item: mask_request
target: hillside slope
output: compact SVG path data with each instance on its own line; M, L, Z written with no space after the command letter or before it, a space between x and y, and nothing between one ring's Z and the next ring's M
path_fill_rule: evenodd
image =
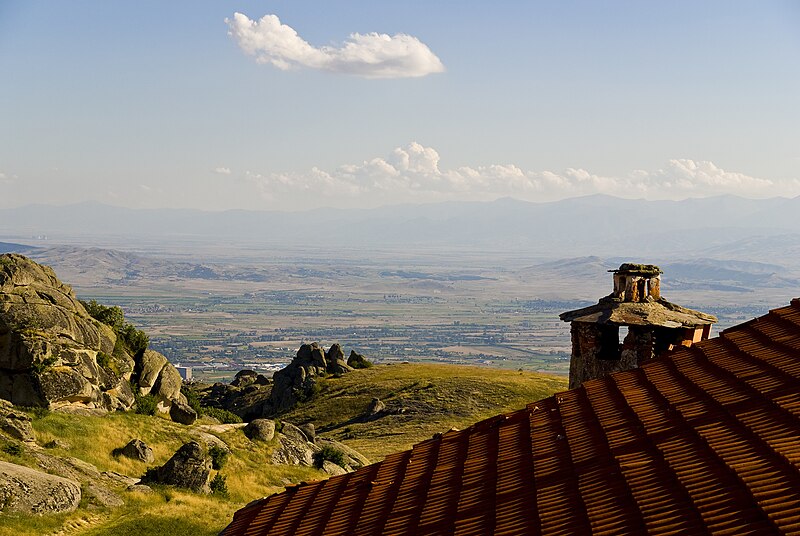
M278 446L275 440L264 444L248 440L241 428L216 426L207 416L188 427L156 416L139 415L128 412L112 412L102 416L85 416L30 409L36 444L23 444L0 434L0 460L41 469L43 457L56 457L71 466L93 465L90 471L106 471L137 478L151 466L163 463L185 441L193 439L222 441L230 451L227 463L219 472L227 478L228 496L204 495L166 486L154 486L154 493L143 493L112 485L112 489L125 503L111 508L86 497L78 509L71 513L32 517L16 514L1 514L0 535L51 534L216 534L230 521L233 512L254 499L282 490L284 486L304 480L324 479L329 475L312 467L272 464L272 454ZM314 424L319 435L338 440L359 450L375 461L453 427L465 427L485 417L523 407L527 403L566 388L566 379L524 372L474 367L418 364L379 365L321 379L313 397L282 417L282 422ZM113 455L113 450L126 444L132 438L140 438L153 448L155 459L152 465ZM385 412L364 423L358 420L374 397L385 402ZM42 448L54 443L65 447Z
M567 388L567 378L527 372L465 366L403 363L357 370L338 377L329 377L319 380L319 388L311 401L295 408L281 417L293 423L313 423L317 430L356 449L374 461L388 454L409 448L414 444L453 427L461 428L492 415L521 408L527 403L541 399ZM377 398L386 406L384 411L370 419L364 418L373 398Z

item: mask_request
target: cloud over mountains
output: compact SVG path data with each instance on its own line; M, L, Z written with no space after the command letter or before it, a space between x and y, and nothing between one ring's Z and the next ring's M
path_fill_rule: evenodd
M443 63L429 48L415 37L404 34L389 35L374 33L362 34L354 33L340 46L313 46L299 36L293 28L282 23L276 15L267 15L256 21L237 11L230 19L224 19L229 28L228 35L232 37L244 53L255 57L257 62L270 64L282 70L305 68L359 76L367 78L396 78L419 77L444 71Z
M405 146L394 149L388 156L326 170L315 167L306 172L262 174L248 171L245 178L257 187L266 199L273 200L301 195L310 201L315 198L338 199L349 205L356 200L363 206L402 202L425 202L451 200L489 200L506 196L532 201L546 201L599 193L628 198L673 199L730 194L751 197L800 196L800 180L776 181L724 170L711 162L686 159L672 159L662 168L653 171L635 170L623 176L604 176L579 168L568 168L562 171L526 171L515 165L509 164L441 169L439 153L435 149L413 142Z

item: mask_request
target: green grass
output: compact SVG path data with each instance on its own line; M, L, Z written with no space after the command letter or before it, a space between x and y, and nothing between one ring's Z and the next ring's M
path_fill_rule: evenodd
M532 373L476 367L418 364L380 365L321 380L317 397L280 418L295 423L313 422L321 435L338 439L377 461L389 453L405 449L422 440L453 427L462 428L489 416L516 409L566 388L566 379ZM151 495L116 489L125 502L124 506L111 509L89 505L87 499L74 513L35 517L4 514L0 523L0 536L46 534L65 529L65 533L94 535L185 534L200 536L218 534L231 520L234 512L252 500L280 491L289 483L326 478L325 474L313 467L279 466L268 463L277 440L266 443L249 441L240 428L215 435L227 444L231 452L223 468L211 473L225 478L228 494L203 495L158 485ZM43 445L56 438L71 445L70 450L46 449L46 453L74 457L94 465L101 471L114 471L135 477L141 476L148 468L147 464L111 454L135 437L141 439L153 449L156 461L150 466L161 465L184 443L193 438L192 428L172 422L163 417L124 413L113 413L97 417L31 411L37 443ZM390 407L405 407L406 413L385 416L372 422L350 422L362 413L373 397L379 397ZM0 459L37 468L37 460L25 451L18 455L12 454L17 448L0 449ZM203 417L198 423L212 422Z
M295 423L312 422L319 431L358 450L371 459L376 461L391 453L410 448L414 444L453 427L462 428L494 415L523 408L526 404L544 398L567 388L566 378L529 372L479 367L410 363L412 364L380 365L351 372L339 378L329 377L320 380L318 395L308 402L281 417L285 420ZM406 413L389 415L367 422L357 422L374 396L381 399L389 408L404 408Z
M212 478L219 474L225 478L228 494L202 495L165 486L156 486L153 494L132 493L120 488L113 490L125 500L125 506L111 509L89 506L85 499L74 513L46 516L30 516L3 514L0 523L0 536L49 534L67 526L70 534L189 534L200 536L217 534L231 521L234 512L252 500L280 491L289 483L326 478L324 473L311 467L275 466L268 462L276 443L253 443L246 437L240 428L215 435L227 443L231 451L223 470L212 472ZM139 478L148 468L147 464L121 456L114 456L112 452L134 438L142 439L154 450L155 462L149 466L162 465L184 443L194 438L190 428L157 416L148 416L131 413L112 413L102 417L82 416L52 412L33 421L37 443L43 445L56 438L71 445L70 450L44 449L49 454L74 457L94 465L101 471L113 471ZM24 451L18 456L0 449L0 459L39 469L36 459Z

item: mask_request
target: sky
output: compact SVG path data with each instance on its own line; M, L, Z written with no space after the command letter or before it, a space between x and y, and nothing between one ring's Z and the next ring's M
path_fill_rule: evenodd
M539 202L600 193L629 198L672 199L728 194L759 198L800 194L800 3L791 1L558 1L405 1L401 2L241 1L75 1L0 0L0 209L38 203L60 205L90 201L135 208L306 210L328 207L369 208L406 202L489 201L506 196Z

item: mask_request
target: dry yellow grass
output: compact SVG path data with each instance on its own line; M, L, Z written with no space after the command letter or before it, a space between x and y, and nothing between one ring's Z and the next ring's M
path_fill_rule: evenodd
M329 377L321 380L319 392L311 402L300 406L283 417L287 420L296 423L310 422L328 435L353 447L374 461L378 461L388 454L409 448L414 444L453 427L462 428L494 415L522 408L528 403L544 398L567 388L567 380L563 377L484 367L407 363L390 365L380 365L346 374L339 378ZM358 418L366 409L372 398L379 398L391 409L404 408L404 413L387 415L371 422L360 422Z
M566 387L565 379L531 373L476 367L416 364L398 364L377 366L321 381L319 396L284 417L290 423L312 422L327 435L349 444L376 461L388 453L406 448L436 432L467 425L486 417L522 407L529 402L540 399ZM250 442L239 428L215 435L225 441L231 451L227 464L220 472L226 476L229 496L204 495L158 486L151 495L118 490L126 504L118 508L99 508L84 501L79 509L70 514L36 517L3 514L0 518L0 536L86 534L91 535L190 534L200 536L216 534L230 522L234 512L250 501L282 490L286 484L327 477L324 473L310 467L276 466L268 463L274 444ZM93 464L101 471L113 471L136 477L141 476L148 467L144 463L112 455L112 451L134 438L142 439L153 448L156 460L152 465L161 465L185 442L195 437L191 428L161 418L125 413L116 413L95 417L51 413L33 421L37 441L41 446L54 439L70 443L70 450L48 449L51 454L74 457ZM373 397L379 397L391 406L404 406L406 413L387 416L369 423L350 422L362 412ZM0 450L0 459L36 467L36 460L28 455L15 456Z

